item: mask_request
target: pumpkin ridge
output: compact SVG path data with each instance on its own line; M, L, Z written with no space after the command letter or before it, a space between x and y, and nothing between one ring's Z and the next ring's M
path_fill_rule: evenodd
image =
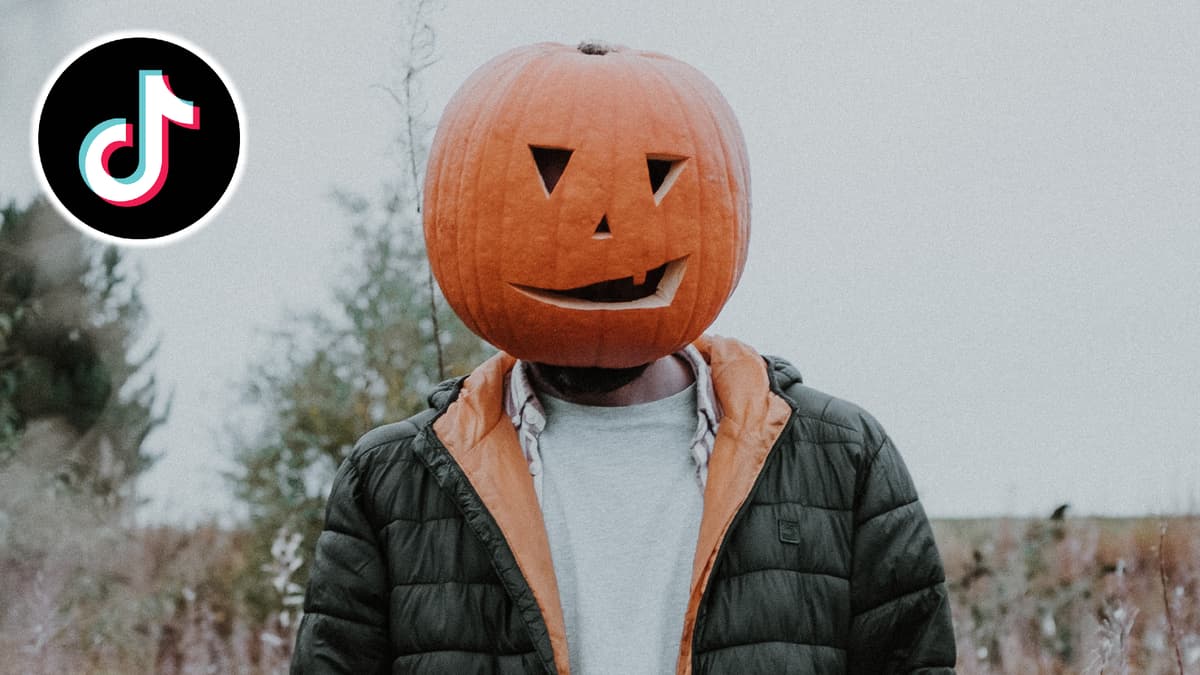
M719 312L735 290L745 263L749 246L751 217L750 206L748 159L744 140L732 109L713 83L697 71L693 71L700 77L688 81L709 104L703 107L717 131L715 135L725 159L725 185L729 187L725 198L740 231L731 233L733 241L740 243L732 252L733 264L725 267L730 277L721 284L729 288L724 297L711 299L715 306L712 311ZM744 199L739 199L738 190L744 192ZM744 213L739 204L744 204ZM692 68L683 63L684 68Z
M674 60L662 62L651 61L649 71L663 83L663 89L670 92L674 99L678 108L683 111L683 116L689 132L688 137L694 139L698 137L696 126L696 121L690 113L690 109L684 102L672 79L660 70L665 65L673 65ZM693 332L696 308L700 302L701 294L700 289L706 288L709 284L703 283L711 265L705 264L692 273L698 276L692 280L698 289L692 298L692 302L687 315L692 318L687 325L679 326L676 330L676 337L671 338L673 342L687 341L687 336ZM706 164L701 156L708 154L700 148L694 148L695 162L695 172L699 181L703 183ZM702 215L706 212L705 203L709 197L706 190L700 188L698 201L695 206L697 222L703 222ZM697 238L697 259L707 261L706 248L708 233L702 231ZM704 307L704 317L711 311L706 303ZM723 155L723 160L728 161L727 157Z
M492 255L503 258L504 240L509 231L509 204L505 196L511 192L509 184L515 174L513 165L517 160L517 154L511 152L511 137L497 138L485 132L482 136L482 155L494 147L507 154L504 170L504 190L499 192L498 200L500 205L499 214L480 214L478 222L497 223L498 231L487 232L487 228L475 227L475 242L477 247L486 233L499 234L499 245L494 240L485 242ZM493 118L504 118L516 107L528 106L533 97L524 97L523 102L516 92L525 91L531 79L538 85L546 74L535 66L552 58L552 49L547 49L540 53L530 54L515 71L509 84L496 99L491 110ZM499 317L487 316L487 333L494 334L493 318L504 322L503 330L511 331L511 317ZM473 257L476 269L480 269L481 277L487 270L481 267L481 258L477 253ZM527 119L527 110L522 108L518 119ZM488 167L481 162L480 171L487 171ZM483 288L476 285L481 293Z
M736 252L739 263L732 267L733 284L726 298L731 296L742 271L748 250L750 231L750 181L747 152L744 139L736 123L736 116L726 100L721 96L713 83L705 79L705 85L698 93L711 103L706 108L720 131L718 135L723 152L728 159L731 153L735 155L736 163L726 161L727 184L740 186L745 193L744 203L746 210L743 218L739 220L745 230L745 235L739 238L743 245ZM731 209L738 210L739 199L731 192L729 197ZM740 169L738 176L733 175L734 169Z
M468 287L475 284L465 284L461 252L462 230L461 223L465 220L469 222L473 215L458 199L450 199L451 205L449 209L453 214L455 223L454 241L449 243L449 251L438 250L438 257L453 262L457 283L456 293L465 296L466 310L455 310L469 327L477 333L487 331L483 323L485 311L475 311L473 306L482 307L482 300L472 304ZM461 125L470 129L467 137L474 137L481 119L490 110L485 106L470 108L462 112L474 112L474 115L459 117L461 103L456 95L447 106L455 109L455 123L461 119ZM479 70L477 74L481 79L517 59L521 54L512 53L496 57ZM453 157L458 162L446 162L444 166L448 172L468 159L470 147L460 146ZM461 194L463 184L467 179L467 172L460 170L458 174L458 189L455 194ZM439 185L450 185L452 180L442 181L439 177ZM456 124L447 130L451 134L460 127ZM452 144L456 135L444 140ZM442 196L442 189L437 190L439 202ZM509 76L515 79L519 70ZM444 240L440 246L447 246ZM435 219L433 226L438 226ZM439 208L436 213L442 213Z
M643 72L645 68L640 69L628 68L643 93L642 101L654 100L655 96L650 96L651 93L658 94L658 88L647 86L646 77ZM659 343L663 338L664 324L667 320L666 315L660 314L654 322L653 337L653 343ZM672 110L682 110L679 104L681 103L669 83L664 83L662 89L666 90L675 100L676 105ZM672 231L662 232L662 238L670 238L676 233ZM699 273L698 266L693 266L690 272L693 276ZM672 303L678 294L677 290L672 296ZM642 155L650 149L642 148ZM692 134L688 132L687 137L691 138ZM681 280L680 285L684 284L686 280ZM662 205L655 203L656 208ZM686 115L682 116L686 122ZM695 154L693 147L691 154ZM662 247L665 249L665 242Z
M510 203L511 187L514 177L522 175L520 168L520 160L533 161L528 157L529 135L526 130L530 119L529 109L537 98L527 94L522 101L510 100L512 90L508 89L495 114L502 115L509 112L509 106L519 107L520 110L512 137L505 140L507 147L503 151L508 153L505 169L504 194L499 197L500 211L498 218L502 232L497 252L503 259L510 229ZM521 91L539 91L541 86L552 77L556 49L549 48L537 55L525 64L521 70L522 74L535 78L530 87ZM520 328L514 326L514 319L518 324L526 319L522 317L506 317L504 333L510 334ZM527 261L529 253L526 248L516 259ZM499 264L501 278L505 277L505 266L503 260ZM535 169L536 180L541 180ZM502 288L501 293L508 292Z

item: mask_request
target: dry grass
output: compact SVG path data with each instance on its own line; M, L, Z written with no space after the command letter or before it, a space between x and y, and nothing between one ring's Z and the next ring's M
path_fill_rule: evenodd
M312 544L282 531L273 548L274 560L262 570L249 570L273 605L252 608L237 583L249 569L245 534L204 527L187 530L126 527L119 515L59 493L15 469L0 474L0 655L0 673L285 673L299 613L300 580L291 577ZM1200 517L1168 519L948 520L934 522L952 593L960 658L958 671L968 675L989 673L1200 673Z
M130 527L122 514L46 483L37 472L13 464L0 473L0 656L0 673L106 673L126 675L141 673L285 673L288 654L263 647L262 634L273 627L255 624L245 617L253 615L239 598L235 582L245 565L243 535L210 527L187 529Z
M1179 517L1167 519L1096 519L941 521L934 523L953 596L960 673L1034 673L1043 674L1104 673L1200 673L1200 517Z

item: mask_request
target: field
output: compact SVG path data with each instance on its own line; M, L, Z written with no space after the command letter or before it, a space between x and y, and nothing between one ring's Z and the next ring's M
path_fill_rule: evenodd
M298 569L311 544L282 532L273 550L276 559L264 567L247 562L247 534L208 527L189 529L125 527L95 510L48 501L23 500L23 508L9 502L0 530L0 671L16 673L285 673L298 612ZM1200 518L1142 519L1061 518L1040 520L944 520L934 522L953 598L961 673L1200 673Z
M953 599L960 673L1200 673L1200 519L1079 519L1068 518L1040 520L942 520L934 523Z

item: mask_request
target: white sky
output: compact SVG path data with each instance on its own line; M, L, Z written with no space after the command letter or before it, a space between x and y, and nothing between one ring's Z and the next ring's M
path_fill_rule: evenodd
M1200 510L1200 42L1200 4L1192 2L793 3L641 2L451 2L435 17L441 57L425 85L433 117L472 69L508 47L547 39L570 43L592 37L672 54L700 68L721 88L740 118L753 162L753 236L747 273L714 329L793 360L811 385L863 405L882 421L904 454L931 516L1045 513L1065 500L1081 513L1116 514ZM385 149L397 127L394 104L371 84L388 82L398 38L391 3L268 3L134 1L82 3L0 0L0 199L28 200L37 189L29 158L29 117L41 82L70 49L106 31L138 28L171 31L199 45L220 61L241 93L248 122L247 164L241 185L224 212L197 235L162 249L136 252L146 269L144 292L161 345L158 374L177 391L172 418L149 442L165 456L141 483L150 519L191 520L231 509L216 437L225 419L238 417L235 382L286 309L320 306L345 257L349 223L326 196L334 186L372 193L390 167Z

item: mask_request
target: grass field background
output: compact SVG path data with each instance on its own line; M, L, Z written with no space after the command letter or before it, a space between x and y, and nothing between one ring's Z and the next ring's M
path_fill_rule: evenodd
M285 673L303 594L300 570L313 544L285 531L276 538L271 564L250 569L247 533L205 526L188 529L132 527L68 497L24 495L20 475L0 475L0 662L0 673ZM1109 519L1073 517L1069 511L1042 519L935 520L934 527L947 572L958 643L960 673L1200 673L1200 517Z

